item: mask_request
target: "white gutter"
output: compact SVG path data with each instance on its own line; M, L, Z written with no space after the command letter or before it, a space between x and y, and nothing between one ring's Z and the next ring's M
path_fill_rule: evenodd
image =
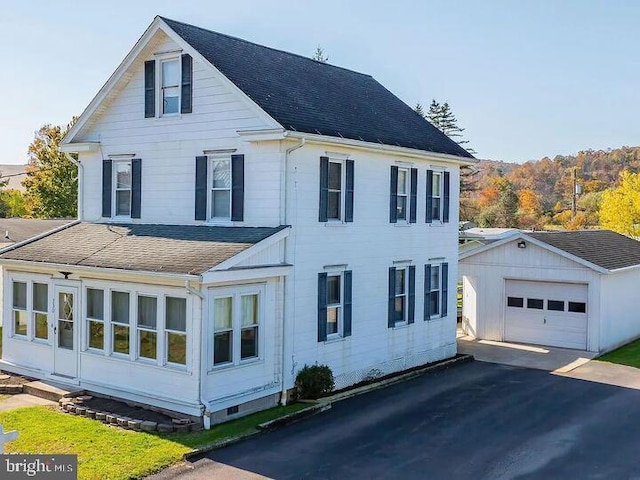
M288 225L287 218L287 208L288 164L288 158L291 153L300 148L304 146L306 142L306 138L302 136L300 143L297 144L285 150L283 171L281 177L282 182L281 195L281 225ZM286 262L286 255L285 260Z

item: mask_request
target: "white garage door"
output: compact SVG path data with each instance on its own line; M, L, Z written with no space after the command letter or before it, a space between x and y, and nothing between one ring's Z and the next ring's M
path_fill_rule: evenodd
M506 280L505 317L505 341L528 343L586 350L587 334L587 322L588 310L587 306L588 292L587 285L545 282Z

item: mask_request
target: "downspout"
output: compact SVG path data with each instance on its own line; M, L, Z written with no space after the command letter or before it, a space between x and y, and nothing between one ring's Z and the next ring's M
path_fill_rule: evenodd
M196 296L201 300L200 307L200 327L201 331L200 338L201 343L200 346L200 357L198 363L199 372L198 379L198 397L200 404L200 408L203 421L203 428L208 430L211 426L210 413L207 409L205 401L203 397L202 385L203 371L203 343L204 335L202 335L202 330L204 327L204 313L202 308L205 297L201 290L192 287L189 280L185 280L185 288L189 294Z
M84 219L84 196L83 185L84 169L83 165L80 160L77 160L72 157L72 154L68 154L67 156L78 168L78 211L77 216L79 221Z
M287 405L287 392L285 380L286 370L286 351L285 347L286 341L287 309L286 307L287 303L287 279L284 275L282 278L282 350L281 373L281 394L280 401L281 405ZM288 225L287 206L288 172L288 163L289 155L296 150L304 146L306 141L304 136L298 144L286 149L284 159L284 165L282 178L283 182L281 194L282 195L280 219L281 217L281 225ZM285 262L288 262L288 251L289 237L285 238L284 255Z

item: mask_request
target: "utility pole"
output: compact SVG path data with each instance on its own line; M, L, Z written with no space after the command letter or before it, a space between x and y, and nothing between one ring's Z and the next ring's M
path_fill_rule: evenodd
M581 193L581 189L577 182L577 171L578 167L574 167L572 170L572 218L575 218L577 210L577 195Z

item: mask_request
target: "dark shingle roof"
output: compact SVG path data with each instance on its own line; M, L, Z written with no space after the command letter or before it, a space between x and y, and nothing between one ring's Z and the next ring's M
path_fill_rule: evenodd
M50 235L1 254L0 260L7 259L70 265L109 268L139 271L186 274L200 274L285 228L218 227L138 224L126 225L80 223Z
M640 242L630 238L608 230L592 230L588 231L558 232L538 232L526 233L526 235L608 270L614 270L622 268L640 265Z
M370 76L320 62L294 54L270 48L187 24L161 17L163 21L218 69L283 127L288 130L346 138L472 158L472 155L421 117L412 109Z

